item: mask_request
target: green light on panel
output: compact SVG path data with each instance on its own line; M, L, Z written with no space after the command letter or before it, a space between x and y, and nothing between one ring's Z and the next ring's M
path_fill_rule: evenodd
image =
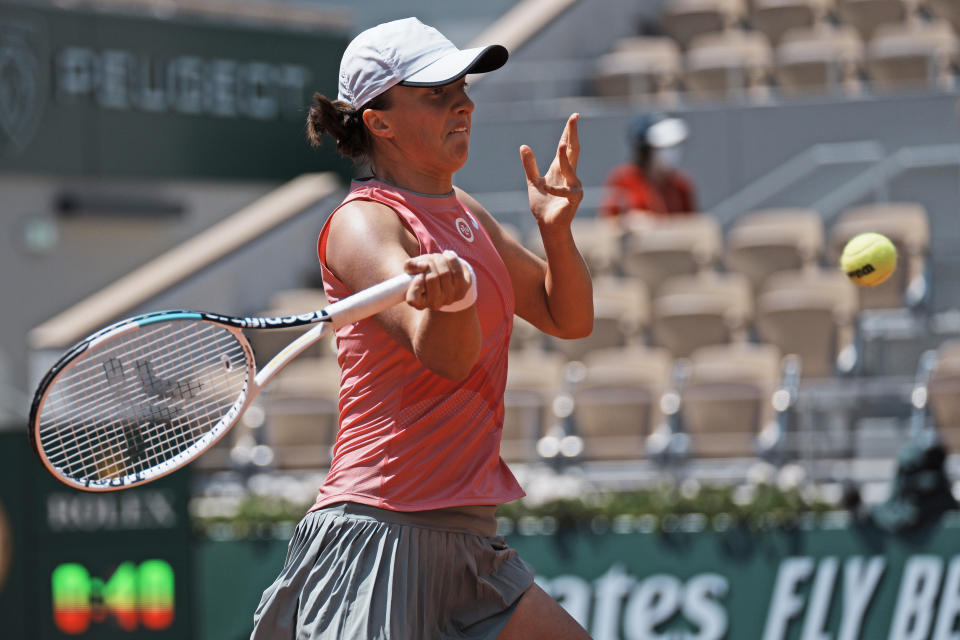
M92 582L88 572L82 565L71 563L58 566L53 572L52 577L54 620L57 627L68 634L77 634L85 632L89 626L91 617L91 602Z
M169 627L173 620L174 614L174 573L172 567L167 563L161 560L147 560L140 565L138 579L140 618L145 627L152 629L163 629Z
M137 569L135 564L131 562L125 562L119 566L103 587L103 602L107 611L113 613L118 625L125 631L136 631L138 618L137 611L138 598L137 591Z

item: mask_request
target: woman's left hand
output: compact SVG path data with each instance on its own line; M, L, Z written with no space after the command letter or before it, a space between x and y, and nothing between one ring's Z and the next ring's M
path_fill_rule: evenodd
M577 126L579 115L575 113L569 117L559 142L556 156L545 175L541 177L533 151L527 144L520 147L520 154L526 176L530 209L540 225L570 224L583 197L582 185L576 174L576 170L580 149Z

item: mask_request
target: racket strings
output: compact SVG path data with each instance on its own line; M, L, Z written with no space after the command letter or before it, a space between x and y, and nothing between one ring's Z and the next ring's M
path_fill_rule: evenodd
M78 356L55 380L47 392L37 421L40 444L50 464L65 476L82 481L101 482L152 469L188 449L212 429L236 403L246 383L248 367L245 350L236 336L224 327L210 323L180 320L141 326Z
M103 379L90 377L90 367L74 367L69 375L63 375L57 382L61 404L70 408L58 415L61 422L76 422L104 405L103 393L90 393L102 388ZM159 395L159 382L152 370L152 359L151 354L155 354L162 344L157 335L150 340L131 341L124 343L123 348L129 359L134 363L138 377L129 381L135 387L139 383L142 391L148 395ZM184 358L190 358L195 364L197 351L202 350L204 345L193 340L182 337L169 340L164 348L177 352ZM117 372L122 365L120 359L112 355L104 359L105 378L116 398L131 398L130 393L125 394L123 389L116 389L112 386L118 381ZM155 408L151 406L151 413L142 417L162 418L166 416L172 417L174 411L168 407ZM98 435L99 431L95 429L89 432L91 437Z
M68 416L70 423L85 425L87 429L73 433L82 433L94 450L91 454L82 459L74 455L67 458L72 468L89 466L91 460L98 460L101 471L104 467L120 471L125 467L129 471L135 471L150 467L162 460L162 456L174 454L195 439L191 437L197 426L185 423L177 418L178 409L169 403L159 404L155 401L169 396L160 386L160 381L151 370L143 366L144 356L149 357L148 348L156 350L156 345L141 344L129 350L137 364L138 374L134 387L112 391L113 399L126 405L121 410L127 423L118 437L116 425L89 420L90 416L83 416L79 421L77 415ZM155 428L132 428L131 423L144 427L148 425L161 426L166 429L165 435ZM196 349L181 352L191 360L196 361ZM102 388L100 393L90 394L95 402L102 402ZM227 389L228 400L232 400L235 395L234 389ZM83 443L76 436L71 444L78 446ZM196 362L190 362L188 367L197 370Z

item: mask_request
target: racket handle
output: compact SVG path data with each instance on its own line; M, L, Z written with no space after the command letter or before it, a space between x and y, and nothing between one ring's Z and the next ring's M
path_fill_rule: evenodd
M381 312L404 300L407 289L415 276L410 274L401 274L390 279L356 293L328 306L324 310L331 319L331 324L334 329L353 323ZM476 300L476 277L472 266L462 258L458 258L470 281L470 288L464 298L441 308L442 311L457 311L470 307Z
M376 314L402 302L405 298L406 291L414 277L410 274L401 274L382 282L325 307L324 311L331 317L331 324L336 329Z

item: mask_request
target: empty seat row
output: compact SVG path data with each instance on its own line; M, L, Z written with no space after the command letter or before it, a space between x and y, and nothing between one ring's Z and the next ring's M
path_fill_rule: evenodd
M706 347L696 350L688 360L675 361L666 350L635 345L627 348L602 349L589 353L583 363L568 364L551 352L522 352L511 355L505 398L506 411L501 451L505 460L516 462L531 461L545 453L537 450L537 443L554 433L580 438L583 448L574 452L588 460L638 459L657 452L657 437L671 430L689 439L688 455L711 457L750 457L762 452L757 438L777 419L771 398L783 385L783 358L774 345L744 343Z
M557 352L531 350L511 353L506 389L501 454L510 463L532 462L558 452L537 446L557 434L577 440L579 446L567 453L583 460L632 460L662 455L665 438L682 436L684 456L711 458L786 457L796 454L796 422L792 417L798 392L791 379L796 360L774 345L763 343L740 343L699 348L687 358L675 359L665 349L639 345L593 350L581 362L569 363ZM240 423L214 448L225 455L204 456L202 466L229 466L230 450L250 439L270 448L273 466L280 468L317 469L329 464L337 432L338 368L331 359L306 359L292 363L280 374L264 400L265 421L251 425ZM949 449L960 447L960 340L942 342L924 385L924 400L936 428Z
M771 344L740 344L708 346L694 351L688 359L673 360L663 349L638 346L595 351L588 355L573 376L554 355L531 353L511 360L503 438L503 457L514 462L528 461L544 454L535 446L552 432L583 440L575 455L586 460L633 459L663 453L662 443L670 436L682 435L684 456L719 458L760 456L780 460L798 454L799 438L797 415L796 359L792 356L781 357L781 351ZM942 341L935 350L922 355L918 364L918 385L909 398L914 407L929 416L925 427L935 430L948 451L960 449L960 338ZM918 427L915 415L911 430Z
M776 49L761 32L735 29L696 36L685 55L671 38L651 36L626 39L611 52L598 60L593 84L596 94L611 98L632 98L643 95L673 100L682 87L691 98L715 98L738 92L757 98L767 97L772 82L785 94L843 92L853 94L862 91L864 76L873 90L884 91L926 86L952 87L954 80L953 72L958 50L958 37L945 20L914 20L909 22L879 25L866 46L852 27L819 23L787 30L779 37Z
M830 21L831 18L855 30L862 40L870 40L882 26L907 22L918 18L921 6L928 16L953 26L960 32L960 10L955 0L930 0L926 2L915 0L668 0L664 5L660 18L662 30L683 49L691 47L699 35L715 33L734 28L746 23L776 45L787 31L794 28L807 28Z
M594 352L606 349L645 345L661 348L672 357L687 357L704 346L748 343L754 337L800 357L804 378L822 378L849 372L856 363L849 351L854 343L856 304L855 286L838 270L780 271L770 276L755 297L746 278L741 274L711 272L667 278L654 298L646 298L644 285L638 279L603 277L595 280L595 320L592 335L578 340L563 340L544 336L523 320L516 318L511 347L513 351L550 351L562 357L561 361L586 360Z
M755 287L760 287L769 275L784 270L805 269L824 261L831 269L836 265L845 244L856 235L867 232L881 233L891 239L899 253L899 267L888 281L878 286L856 289L857 307L861 309L894 308L904 306L906 293L914 280L924 277L926 257L930 241L929 217L923 206L913 203L884 203L855 207L844 211L834 223L825 238L821 217L815 211L799 209L783 209L749 213L738 218L726 237L724 262L727 268L746 275Z
M633 276L642 280L651 296L656 296L662 283L670 277L713 271L720 263L728 271L743 274L756 293L770 275L779 271L814 269L823 264L827 270L837 269L838 258L846 242L859 233L875 232L887 235L898 249L900 265L891 279L880 286L856 289L857 309L905 307L905 295L916 280L924 277L926 256L930 240L929 216L923 206L913 203L880 203L850 208L840 214L827 233L820 215L811 209L776 209L745 213L738 217L724 238L719 222L707 214L661 219L640 215L629 215L617 220L587 219L577 221L573 231L578 245L593 273ZM526 244L534 253L543 254L538 234L533 233Z
M565 431L583 443L575 455L586 460L635 460L651 455L657 435L669 427L689 437L688 455L711 457L741 457L758 455L758 435L777 419L770 398L782 385L782 357L773 345L741 344L703 348L681 363L682 378L674 358L663 349L638 346L596 350L574 368L559 353L539 351L513 352L509 361L501 454L507 462L531 462L543 457L536 447L562 419ZM288 365L264 394L262 420L240 422L204 459L204 469L225 468L243 462L234 452L256 444L271 451L268 466L285 469L317 469L329 465L337 433L338 367L331 359L304 358Z

